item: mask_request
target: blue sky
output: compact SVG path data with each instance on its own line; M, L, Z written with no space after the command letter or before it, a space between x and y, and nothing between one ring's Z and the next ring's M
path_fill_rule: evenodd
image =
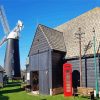
M55 27L74 18L87 11L100 6L100 0L0 0L0 5L3 5L6 13L7 18L9 23L10 29L14 29L12 28L15 27L16 23L17 23L18 19L22 20L24 24L24 28L21 33L20 38L20 50L21 68L24 69L25 67L25 62L30 49L31 43L32 45L32 40L33 40L37 25L38 24L40 23L48 26L53 28L54 27ZM5 44L1 47L0 48L0 65L4 66L4 62L5 52L6 44ZM4 34L4 32L1 23L0 24L0 41L3 38Z

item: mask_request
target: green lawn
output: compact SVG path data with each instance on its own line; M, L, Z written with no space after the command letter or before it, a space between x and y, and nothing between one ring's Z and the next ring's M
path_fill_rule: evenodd
M90 100L86 98L77 97L73 98L75 97L70 97L68 98L69 97L66 98L62 95L64 94L53 96L46 96L38 95L40 96L35 96L30 93L27 93L20 88L20 85L16 84L9 84L9 85L1 90L0 91L0 100Z

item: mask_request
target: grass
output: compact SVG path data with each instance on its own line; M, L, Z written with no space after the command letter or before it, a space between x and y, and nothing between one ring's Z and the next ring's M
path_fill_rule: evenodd
M47 95L43 96L44 95L35 96L30 93L27 93L20 88L20 84L12 83L14 84L10 84L8 85L4 88L0 90L0 100L90 100L87 98L77 97L73 98L75 97L64 97L63 94L52 96L45 96Z

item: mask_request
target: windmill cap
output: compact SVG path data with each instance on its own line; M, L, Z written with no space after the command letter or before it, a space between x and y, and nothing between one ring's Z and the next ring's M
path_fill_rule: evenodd
M23 26L23 22L20 20L18 20L18 24L19 26Z

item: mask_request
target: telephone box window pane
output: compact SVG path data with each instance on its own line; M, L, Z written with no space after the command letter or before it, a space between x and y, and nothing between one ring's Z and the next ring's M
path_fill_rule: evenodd
M66 92L70 92L71 91L71 87L69 86L66 87Z
M70 71L68 69L66 72L66 81L70 81Z
M66 73L66 92L70 92L71 91L70 78L70 70L67 70Z
M68 73L71 71L67 70L65 71Z
M66 80L69 81L70 81L70 75L68 75L70 74L66 75Z

